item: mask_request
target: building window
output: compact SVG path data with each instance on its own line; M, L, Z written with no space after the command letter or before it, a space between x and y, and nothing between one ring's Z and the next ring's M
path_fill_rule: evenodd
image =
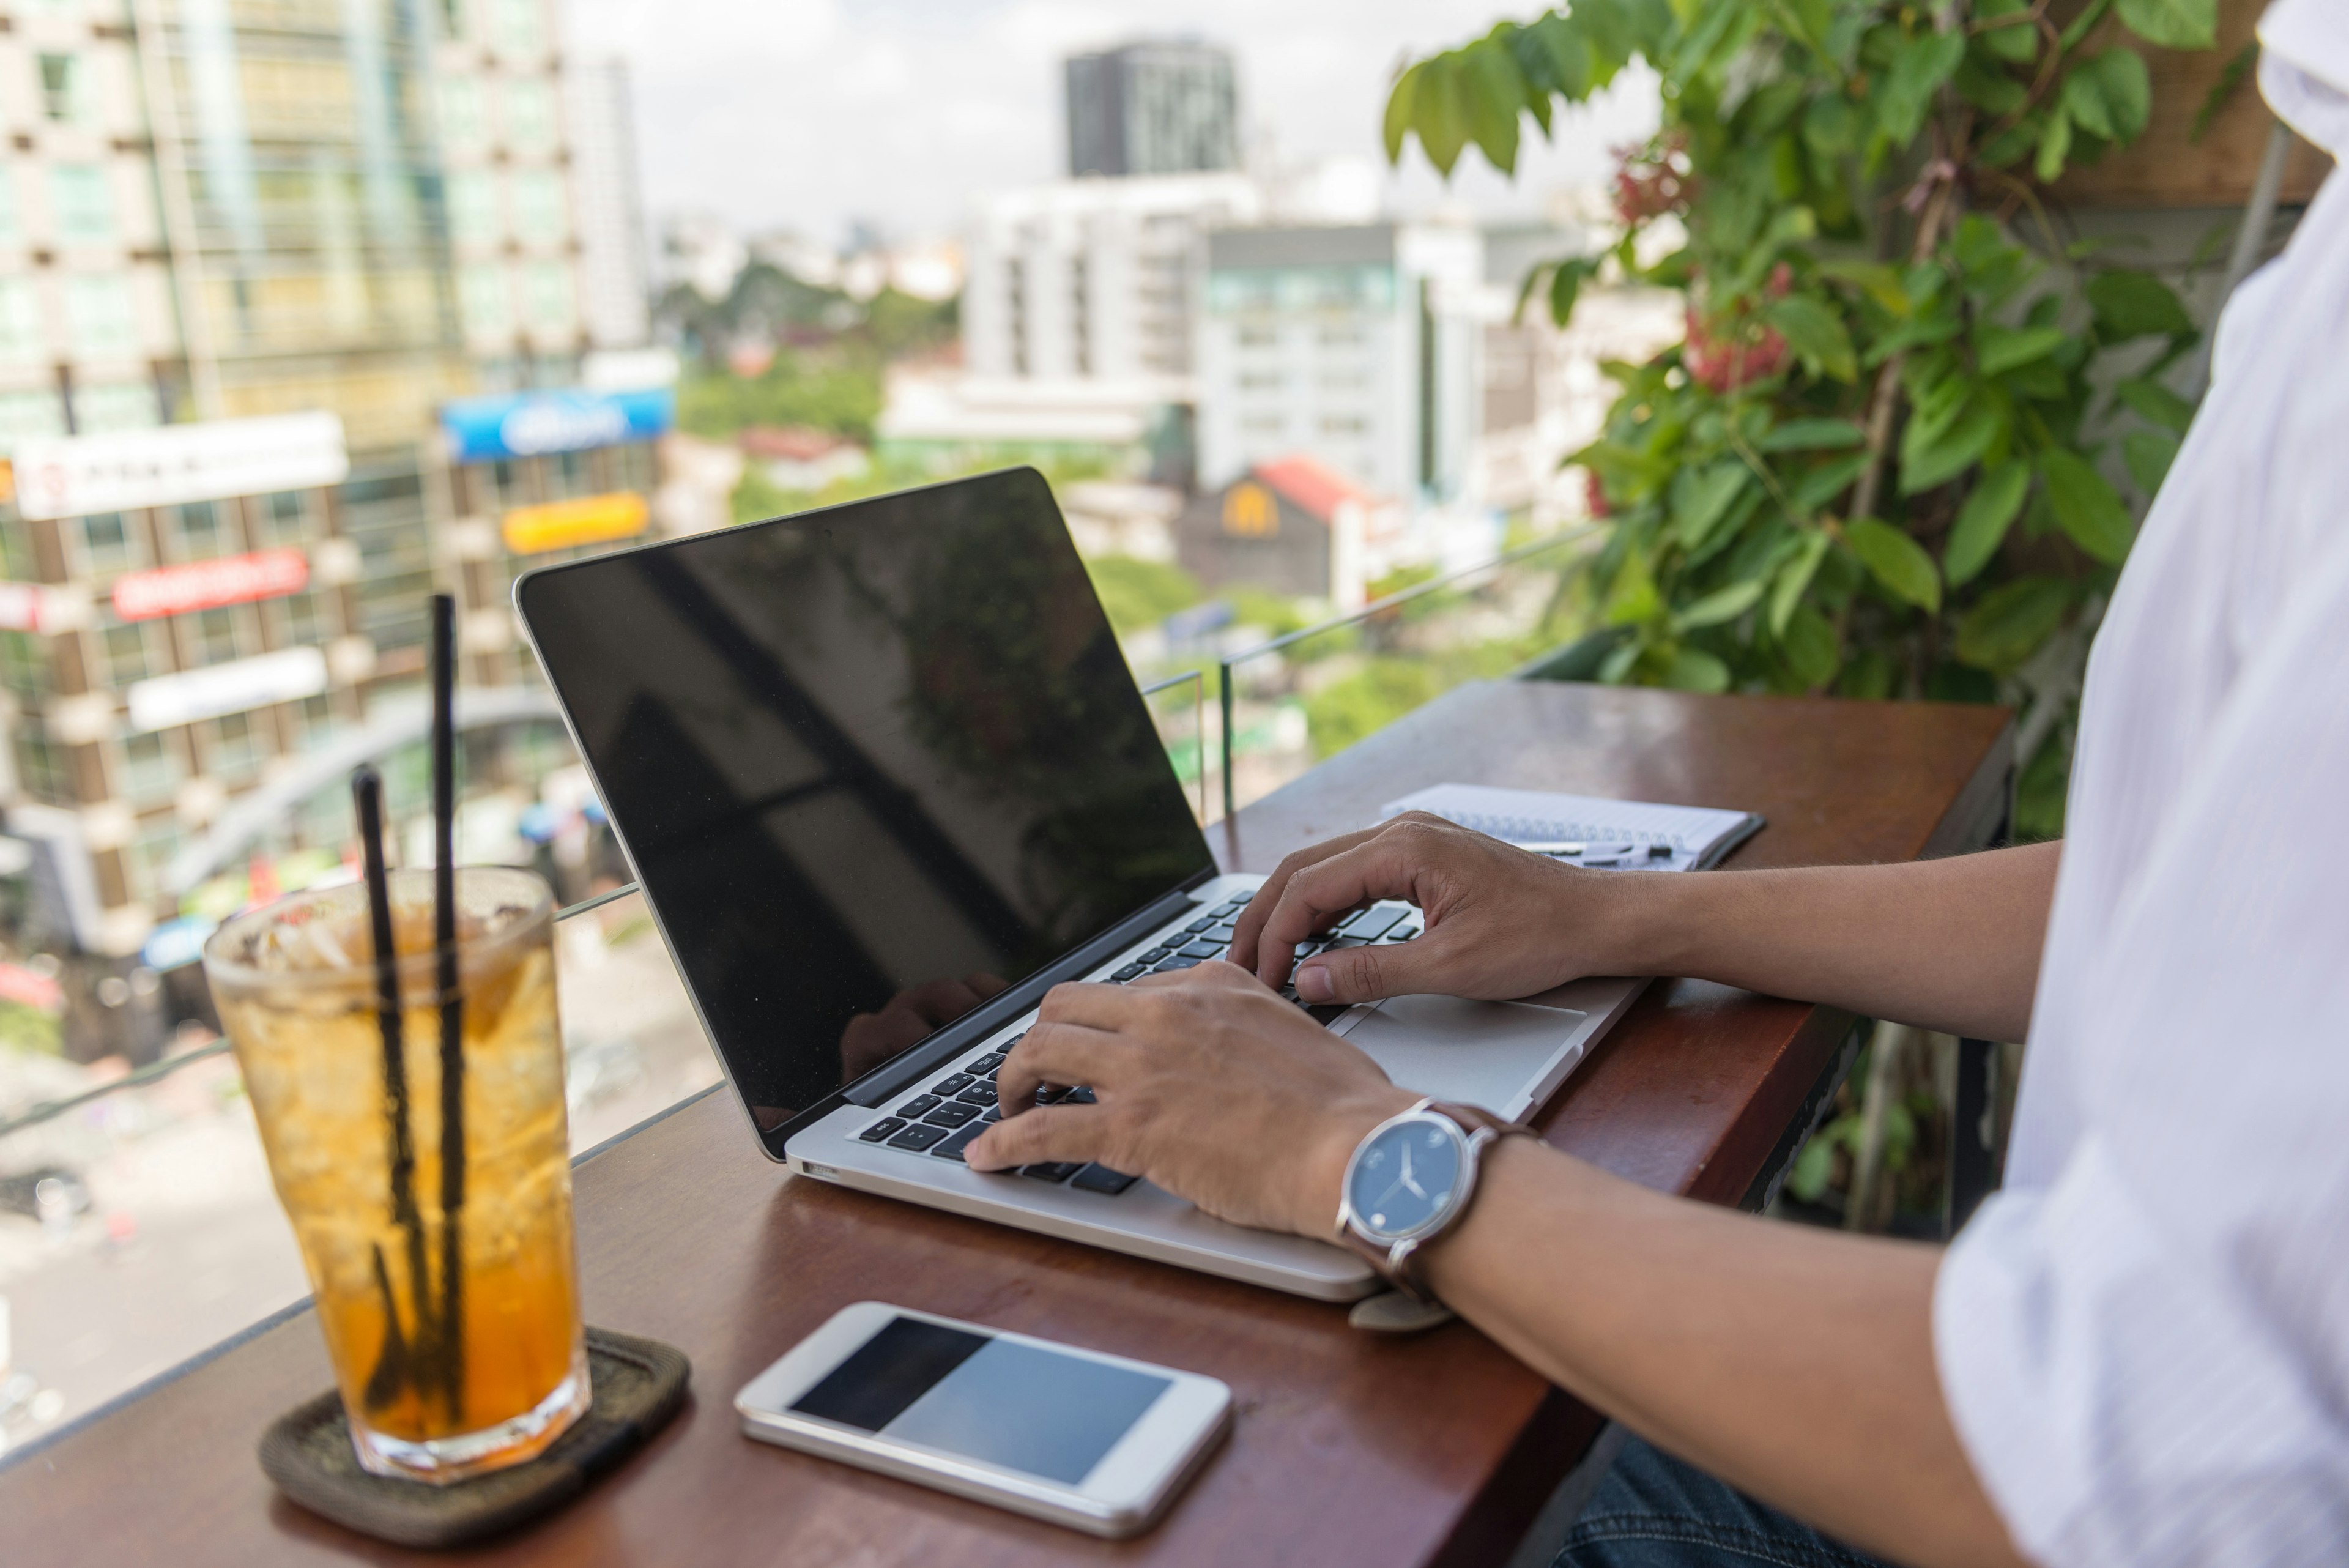
M135 357L140 344L131 295L127 281L118 276L79 276L67 280L67 315L75 347L79 354L89 358L119 358Z
M448 188L452 236L460 244L495 245L504 235L494 173L479 170L460 171L451 176Z
M55 393L47 391L0 392L0 444L11 445L25 439L63 434L65 429L61 401Z
M1367 335L1361 327L1325 327L1319 331L1319 339L1321 348L1358 348L1367 346Z
M1369 388L1372 379L1368 371L1356 369L1326 370L1319 376L1319 386L1325 391L1359 391Z
M1325 435L1354 436L1367 433L1371 423L1366 417L1357 414L1329 414L1322 417L1319 421L1320 432Z
M334 715L331 699L323 694L302 700L294 710L298 743L303 750L313 749L323 744L337 732L339 726Z
M119 790L134 806L144 807L167 803L171 799L182 774L178 754L165 736L157 732L130 736L123 742Z
M83 73L78 59L69 55L44 53L38 57L37 65L43 114L51 122L72 123L84 118Z
M443 143L451 148L476 149L489 140L484 94L479 78L451 76L441 80L439 89L440 129ZM458 30L452 23L451 32Z
M492 0L492 20L496 47L501 53L512 56L530 56L542 49L544 33L539 0Z
M467 336L478 339L498 339L512 336L512 317L505 269L492 263L463 267L460 276L460 305Z
M1278 371L1255 371L1239 374L1237 386L1243 391L1278 391L1285 384L1285 377Z
M281 492L257 499L251 515L262 542L271 545L301 542L308 533L306 494L301 492Z
M263 744L252 714L236 712L211 722L204 748L211 774L224 784L239 783L250 778L257 770L263 755Z
M78 387L73 394L78 429L85 433L150 429L160 422L157 399L153 389L140 382L114 382Z
M44 733L32 722L21 722L15 747L19 785L25 794L35 801L56 805L69 804L73 799L69 772L58 749L48 743Z
M21 243L23 236L16 182L16 161L13 160L0 161L0 242L13 244Z
M1252 326L1238 327L1236 336L1238 346L1245 348L1272 348L1278 344L1279 334L1276 328L1267 326Z
M523 151L540 151L552 148L557 140L556 110L552 86L543 80L528 79L507 82L502 92L503 137L510 147Z
M47 340L33 280L23 277L0 277L0 363L17 365L37 365L47 359Z
M570 332L574 325L572 282L568 265L558 262L533 263L525 272L524 284L530 326L541 334L554 335Z
M528 244L556 244L569 237L567 205L562 175L551 170L528 170L514 174L512 186L517 236Z
M278 647L314 646L324 642L326 634L317 596L315 592L302 592L271 601L264 607L264 611L272 619Z
M1279 436L1286 431L1286 420L1278 413L1244 416L1239 422L1241 430L1247 434L1263 436Z
M160 666L150 656L146 628L140 624L109 627L101 635L105 657L105 666L109 683L118 690L158 672Z
M126 848L123 857L125 877L131 898L137 902L153 902L162 890L166 869L180 847L181 836L169 818L140 835Z
M209 665L229 661L238 658L243 651L243 639L240 636L239 617L234 609L222 607L199 612L187 620L199 664Z
M90 165L59 164L50 171L53 212L58 238L65 244L104 244L113 239L114 226L111 196L104 169Z
M112 513L90 515L78 520L86 569L92 575L105 575L142 565L144 553L140 538L123 514Z
M216 505L211 502L198 502L181 505L173 509L179 553L182 559L207 559L227 553L228 539Z

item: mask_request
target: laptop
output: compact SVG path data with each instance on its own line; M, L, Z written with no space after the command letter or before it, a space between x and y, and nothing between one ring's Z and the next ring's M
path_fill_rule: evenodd
M514 603L661 933L763 1152L799 1175L1331 1301L1383 1288L1361 1261L1332 1243L1233 1227L1144 1180L1093 1165L978 1174L959 1157L994 1112L994 1074L1050 986L1077 979L1117 983L1213 960L1261 877L1219 871L1044 479L1023 467L534 570L516 580ZM1515 1003L1413 996L1315 1013L1409 1088L1519 1116L1539 1106L1637 995L1639 981L1593 979ZM1406 942L1420 930L1418 911L1390 901L1354 913L1319 943Z

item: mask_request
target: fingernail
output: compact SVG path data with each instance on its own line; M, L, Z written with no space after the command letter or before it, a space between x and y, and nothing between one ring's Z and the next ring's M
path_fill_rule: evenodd
M1326 964L1309 963L1298 968L1294 977L1294 984L1300 997L1310 1002L1319 1003L1333 1001L1334 990Z

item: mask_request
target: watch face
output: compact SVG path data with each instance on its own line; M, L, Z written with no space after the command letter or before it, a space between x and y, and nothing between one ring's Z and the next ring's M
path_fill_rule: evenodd
M1348 1195L1357 1225L1377 1237L1399 1240L1413 1236L1437 1221L1449 1211L1461 1172L1463 1140L1448 1125L1431 1118L1408 1120L1381 1130L1358 1154L1350 1173Z

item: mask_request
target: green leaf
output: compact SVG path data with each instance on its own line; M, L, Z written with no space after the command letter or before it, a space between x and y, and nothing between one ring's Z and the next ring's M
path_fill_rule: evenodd
M2159 383L2140 378L2130 378L2115 384L2115 394L2128 407L2148 421L2181 435L2189 429L2195 410L2194 405Z
M2054 327L2014 329L1986 324L1977 327L1974 336L1977 369L1984 376L1997 375L2032 362L2053 352L2069 339L2070 335Z
M2015 112L2029 100L2029 88L1999 67L1971 55L1953 78L1953 84L1964 100L1992 116L2002 117ZM2022 29L2002 29L2002 33L2018 32Z
M1612 650L1602 663L1598 673L1599 682L1606 684L1621 684L1644 650L1637 641L1628 641Z
M1833 680L1841 659L1832 624L1817 610L1805 604L1796 607L1780 637L1780 646L1790 668L1807 688L1822 688Z
M2112 129L2106 138L2123 142L2133 140L2143 132L2149 119L2151 99L2149 74L2144 58L2134 50L2119 47L2101 53L2085 64L2098 78L2102 98Z
M1764 452L1792 452L1832 450L1860 445L1866 439L1864 431L1851 421L1837 419L1796 419L1779 425L1766 432L1756 444Z
M1911 315L1915 306L1898 269L1887 264L1847 260L1832 260L1820 263L1817 269L1821 275L1855 285L1889 315L1905 318Z
M1905 145L1916 137L1934 93L1950 78L1964 57L1965 38L1961 32L1927 32L1900 44L1877 96L1877 117L1880 133L1895 145Z
M1783 334L1788 344L1813 371L1847 383L1857 379L1857 359L1848 333L1833 310L1815 297L1804 295L1790 295L1774 302L1764 313L1764 319Z
M2159 431L2137 431L2130 433L2123 441L2123 458L2132 478L2143 493L2149 497L2157 494L2178 451L2180 441L2174 436Z
M1594 64L1590 44L1582 26L1583 7L1578 7L1570 16L1551 11L1527 27L1526 36L1548 57L1550 76L1558 91L1570 101L1579 102L1587 99L1594 85Z
M1833 1144L1825 1137L1815 1137L1805 1144L1785 1182L1785 1190L1802 1202L1815 1205L1825 1195L1832 1176L1835 1150Z
M1964 663L1996 673L2010 671L2035 652L2062 622L2072 603L2073 588L2061 578L2033 577L2004 584L1985 594L1960 622L1953 646L1955 656Z
M1980 0L1972 8L1972 16L1978 27L1977 41L1992 55L2010 63L2028 63L2036 58L2039 38L2037 28L2030 19L2027 0ZM1983 25L2013 17L2003 26L1988 26Z
M2090 463L2074 452L2054 448L2043 454L2040 461L2049 499L2059 526L2085 554L2108 565L2116 565L2127 556L2134 530L2127 509L2116 491Z
M1945 549L1943 568L1950 585L1957 587L1972 579L1992 560L2022 505L2031 478L2028 464L2012 459L1986 472L1961 508Z
M1795 555L1779 569L1772 592L1767 621L1774 635L1784 636L1832 540L1824 529L1811 532Z
M1938 611L1942 592L1939 572L1924 549L1910 535L1879 520L1862 516L1845 525L1846 541L1876 579L1895 597L1931 612Z
M1395 82L1385 109L1382 130L1385 150L1391 164L1400 161L1404 141L1413 124L1415 97L1425 66L1424 61L1407 68Z
M2200 145L2216 119L2231 101L2256 67L2260 47L2255 38L2244 45L2221 70L2198 110L2189 135L2189 145Z
M2043 183L2052 183L2064 171L2071 147L2073 120L2067 113L2058 112L2049 115L2039 140L2033 166L2034 176Z
M1671 508L1675 535L1683 547L1692 552L1701 546L1750 479L1750 472L1742 462L1729 458L1702 470L1683 469L1673 482Z
M1611 584L1602 610L1608 625L1632 625L1653 618L1661 610L1661 602L1643 555L1635 549L1626 556Z
M1548 298L1551 317L1554 324L1562 329L1569 323L1581 285L1596 275L1600 268L1599 259L1593 257L1573 257L1559 261L1552 275Z
M2214 47L2218 13L2217 0L2118 0L2116 10L2122 23L2139 36L2158 47L2178 49L2207 49Z
M1725 691L1729 687L1731 677L1727 665L1717 657L1697 649L1683 647L1676 650L1662 684L1672 689L1714 694Z
M1871 460L1866 452L1855 452L1847 456L1826 463L1804 477L1788 498L1789 508L1798 519L1806 518L1846 490L1857 480Z
M1489 163L1505 174L1514 174L1519 142L1519 117L1526 98L1526 81L1511 53L1495 40L1486 39L1469 46L1463 55L1462 88L1466 100L1471 134Z
M1970 403L1963 414L1939 441L1913 448L1905 436L1902 445L1899 490L1902 495L1915 494L1949 481L1978 460L2007 430L2007 421L1993 403L1979 400Z
M1413 124L1419 136L1423 152L1439 173L1448 178L1468 137L1468 113L1464 88L1454 56L1444 55L1421 62L1411 107Z
M2064 80L2059 100L2064 113L2083 130L2108 140L2116 140L2113 107L2107 102L2101 76L2095 68L2095 59L2075 64Z
M2183 336L2195 332L2194 324L2174 292L2160 280L2144 272L2113 268L2091 277L2085 288L2100 335L2106 342L2119 342L2147 335Z
M1677 630L1689 630L1725 624L1746 613L1761 597L1766 585L1765 579L1757 578L1733 584L1706 595L1677 614L1673 623Z
M1805 109L1802 121L1802 138L1814 151L1831 160L1858 151L1861 143L1862 119L1857 110L1841 92L1827 90L1812 99Z

